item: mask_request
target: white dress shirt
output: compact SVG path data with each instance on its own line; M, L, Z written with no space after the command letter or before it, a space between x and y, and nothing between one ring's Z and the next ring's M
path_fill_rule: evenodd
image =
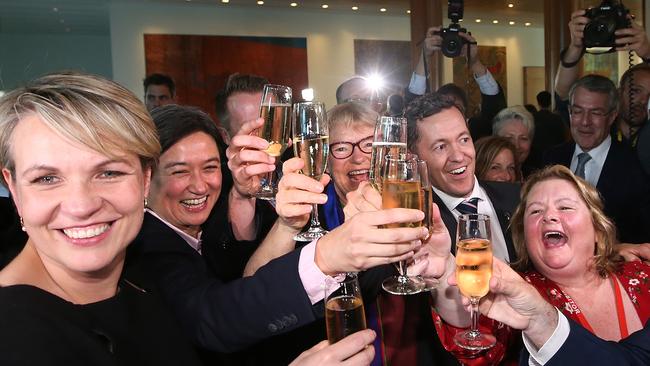
M571 171L575 172L578 162L578 155L583 152L587 152L591 156L590 160L585 163L585 180L596 187L609 150L611 146L611 136L607 135L606 139L598 146L588 151L583 151L576 143L570 166Z
M484 189L479 185L478 180L474 176L474 187L470 195L466 197L454 197L445 193L434 187L432 187L434 191L440 198L448 209L454 214L456 221L461 214L456 208L460 203L469 198L474 197L479 198L477 213L490 216L490 224L492 236L491 240L493 253L494 256L508 263L510 262L507 248L505 238L503 233L495 210L492 203ZM456 235L456 233L450 233L450 235Z
M523 342L530 355L528 364L531 366L536 366L545 365L558 351L562 346L568 337L570 332L570 326L566 317L558 310L558 323L552 335L538 351L535 347L524 333L522 333Z

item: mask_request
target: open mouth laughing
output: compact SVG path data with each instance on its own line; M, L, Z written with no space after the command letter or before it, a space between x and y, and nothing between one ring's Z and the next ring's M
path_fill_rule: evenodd
M450 174L455 175L460 175L466 172L467 168L467 166L463 166L449 171Z
M350 179L356 182L360 182L367 181L369 178L369 169L361 169L357 170L353 170L349 172L347 174Z
M566 235L559 231L547 231L543 233L543 242L545 246L550 248L562 246L567 243L568 239Z

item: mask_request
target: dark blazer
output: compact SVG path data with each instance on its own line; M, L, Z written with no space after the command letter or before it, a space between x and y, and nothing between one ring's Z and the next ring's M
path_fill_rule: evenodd
M546 364L547 366L562 365L610 365L631 366L650 365L650 322L646 323L645 327L617 343L600 339L573 321L569 321L571 328L568 338L557 352ZM529 353L524 349L520 362L521 366L528 365Z
M520 200L519 193L521 188L519 184L496 182L479 182L480 186L485 190L493 206L498 217L499 223L505 238L510 261L514 262L517 257L510 231L509 225L510 219ZM433 192L433 199L440 209L441 217L450 234L452 245L452 252L455 252L457 221L453 213L445 205L438 195Z
M643 243L650 241L650 184L650 180L643 170L634 151L625 145L613 139L609 150L596 187L600 193L604 203L604 210L607 216L614 220L616 225L620 242ZM567 143L548 150L544 157L545 165L559 164L569 167L575 148L575 143Z
M129 249L127 256L127 273L130 278L140 279L140 283L148 283L159 291L194 343L207 349L219 352L230 352L240 350L266 338L293 330L310 323L323 315L322 303L318 306L312 306L298 274L299 251L295 251L274 260L258 270L254 276L236 280L225 284L210 273L203 258L169 227L147 212L140 233Z

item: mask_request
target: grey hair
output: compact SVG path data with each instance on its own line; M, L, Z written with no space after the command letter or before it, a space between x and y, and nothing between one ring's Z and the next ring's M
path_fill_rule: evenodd
M607 95L609 104L607 113L617 110L619 95L615 84L609 79L601 75L591 74L583 77L576 81L571 87L569 93L569 100L571 105L573 105L573 100L575 93L578 88L583 88L588 91Z
M501 132L505 125L512 120L517 120L523 123L523 125L527 128L529 137L532 140L535 130L534 119L531 113L523 106L519 105L502 109L494 118L492 126L493 135L501 136Z

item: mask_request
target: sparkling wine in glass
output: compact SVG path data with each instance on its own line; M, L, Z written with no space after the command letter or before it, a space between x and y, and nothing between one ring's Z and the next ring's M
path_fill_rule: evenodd
M294 104L293 111L293 136L294 152L296 157L300 157L304 162L304 166L301 173L319 181L326 169L327 160L329 149L329 136L324 103L318 102L302 102ZM328 231L321 227L318 215L318 209L316 204L313 205L309 229L295 236L293 240L300 241L311 241L325 235Z
M382 186L381 182L382 176L382 166L385 156L390 155L397 157L407 154L407 122L405 118L397 117L392 117L382 116L376 123L372 148L371 162L369 174L369 181L377 190L381 190Z
M327 283L325 287L326 291L325 313L327 337L331 345L335 343L349 335L367 328L366 322L364 308L359 284L356 273L347 273L345 276L334 283Z
M404 155L400 156L388 155L385 156L382 171L382 205L383 209L395 208L406 208L424 210L423 204L422 191L417 162L415 159L407 159ZM409 277L407 273L407 265L406 261L400 261L397 263L398 275L387 278L381 285L387 292L397 295L404 295L415 294L423 291L427 287L425 282L419 277ZM388 228L405 227L418 227L423 225L422 221L418 222L388 224L384 226Z
M412 154L408 157L415 160L416 162L420 179L422 193L421 197L423 202L422 205L422 209L425 214L424 223L423 225L429 229L429 235L431 235L433 227L432 210L433 201L432 196L432 186L430 182L428 167L426 161L418 159L418 155ZM437 279L428 277L418 276L421 280L425 282L425 290L430 290L436 288L440 282Z
M260 117L264 119L264 125L258 129L258 136L268 141L269 145L266 151L269 155L275 157L276 167L280 164L280 157L288 145L290 132L289 116L291 111L291 88L280 85L266 84L263 90L260 111ZM273 200L277 191L277 183L274 176L275 171L266 174L261 181L261 186L255 195L258 199Z
M489 349L497 343L493 335L479 332L478 323L480 314L478 308L480 299L489 292L489 283L492 273L492 253L490 229L490 219L488 215L478 214L464 214L459 216L456 255L456 277L459 288L462 294L470 299L471 309L471 328L464 332L458 333L454 338L454 342L462 348L475 351Z

